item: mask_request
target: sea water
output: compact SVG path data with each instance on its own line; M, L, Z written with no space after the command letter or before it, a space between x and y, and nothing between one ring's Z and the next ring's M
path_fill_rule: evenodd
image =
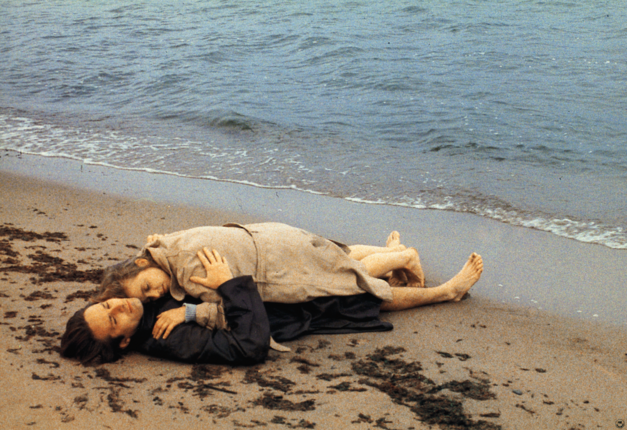
M230 181L261 187L289 188L366 203L465 212L612 248L627 250L627 7L615 1L465 0L413 1L398 0L366 1L251 2L183 0L26 2L6 0L0 4L0 149L52 157L66 157L87 163L209 180Z

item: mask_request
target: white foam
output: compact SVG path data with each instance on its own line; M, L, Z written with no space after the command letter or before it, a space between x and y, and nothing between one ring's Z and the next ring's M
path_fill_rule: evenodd
M19 116L0 115L0 148L49 157L62 157L100 166L235 183L269 189L290 189L320 195L332 195L333 187L334 183L318 184L328 172L350 175L353 167L344 172L323 165L320 169L321 175L305 164L299 154L294 153L284 156L277 148L271 147L244 149L179 139L162 139L157 136L131 136L119 131L107 131L62 127ZM598 222L577 220L567 217L550 217L519 213L515 210L507 210L497 207L473 205L448 196L440 196L436 202L432 196L411 198L407 197L393 199L376 196L377 190L374 185L368 188L368 196L360 195L338 196L352 202L375 205L390 205L420 209L430 209L472 213L512 225L540 230L586 243L594 243L617 249L627 249L627 233L623 227L604 225ZM209 173L201 160L214 160ZM169 144L171 140L176 140L176 146Z

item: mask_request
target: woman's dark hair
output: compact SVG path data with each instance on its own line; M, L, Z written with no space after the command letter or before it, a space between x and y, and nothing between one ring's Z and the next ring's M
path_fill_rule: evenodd
M76 312L68 321L66 326L66 330L62 337L61 344L61 356L68 358L76 358L80 360L83 365L90 364L98 361L104 363L115 361L122 355L122 350L119 346L124 337L110 338L103 340L96 340L84 317L84 312L89 306Z
M97 291L91 296L90 301L96 303L103 302L112 298L126 298L127 296L123 286L123 282L136 276L145 269L152 267L159 267L150 254L145 251L144 255L138 256L106 268L104 271L100 286ZM148 265L139 265L135 262L140 259L144 259L148 261Z

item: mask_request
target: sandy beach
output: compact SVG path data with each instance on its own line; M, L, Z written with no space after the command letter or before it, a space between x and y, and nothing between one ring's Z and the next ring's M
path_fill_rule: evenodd
M416 429L438 428L569 429L619 428L627 416L627 330L621 325L565 316L532 307L503 303L480 293L485 289L501 284L505 288L532 278L535 285L545 280L547 289L563 291L575 288L567 276L607 284L624 284L623 253L608 253L596 245L571 244L582 251L566 259L565 254L528 255L524 246L505 255L485 250L495 243L469 235L452 244L446 237L425 234L417 247L423 258L430 287L459 271L470 249L481 253L486 261L486 273L469 299L457 303L436 305L403 312L381 314L396 327L389 333L307 337L289 344L291 353L271 352L266 363L251 368L180 364L131 353L116 363L87 368L58 356L58 345L68 317L83 306L98 280L102 268L134 255L148 234L170 232L201 225L220 225L226 222L283 221L347 243L374 243L370 233L382 239L391 226L379 219L380 230L368 229L378 221L373 217L360 224L340 215L331 224L305 217L297 198L273 207L281 210L281 218L253 211L231 198L232 207L222 204L218 195L209 207L183 203L168 195L159 199L146 192L144 198L125 191L124 172L108 177L82 170L83 180L74 186L0 169L0 342L0 409L5 429L111 428L197 428L208 425L215 428ZM576 261L588 252L610 268L589 274ZM528 231L521 234L532 248L537 242L548 248L549 240ZM543 277L533 259L542 259L558 276ZM619 304L623 294L613 292L604 296ZM506 262L510 261L531 261L524 270ZM169 191L182 196L187 190ZM106 192L93 182L103 182ZM255 190L256 195L274 190ZM448 254L437 261L436 254Z

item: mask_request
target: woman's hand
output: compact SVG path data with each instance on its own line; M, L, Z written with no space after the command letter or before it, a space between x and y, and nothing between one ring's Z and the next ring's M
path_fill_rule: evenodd
M190 277L190 281L204 286L211 289L216 289L225 282L233 278L231 271L226 258L222 257L215 249L210 252L207 248L203 248L202 253L200 250L197 254L206 271L206 277L202 278L195 276Z
M158 239L162 238L165 235L161 234L153 234L148 236L147 237L147 243L150 243L157 240Z
M162 337L165 339L169 336L170 332L178 325L185 322L185 306L169 310L162 313L157 316L157 321L154 326L152 334L155 339L158 339Z

